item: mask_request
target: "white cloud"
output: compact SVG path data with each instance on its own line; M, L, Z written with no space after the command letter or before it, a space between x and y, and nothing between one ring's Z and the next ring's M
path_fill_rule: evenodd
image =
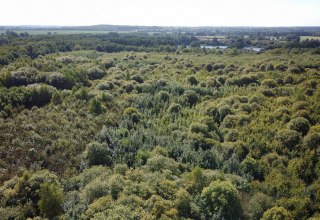
M32 24L41 25L78 25L111 24L146 25L185 26L305 26L320 26L320 1L314 0L271 0L267 1L257 0L183 0L118 0L114 1L106 0L92 0L88 1L70 0L31 0L27 1L23 0L12 0L1 3L0 25L28 25Z

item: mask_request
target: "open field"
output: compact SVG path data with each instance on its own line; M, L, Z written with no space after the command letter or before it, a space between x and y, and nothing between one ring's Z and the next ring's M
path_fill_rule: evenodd
M215 36L196 36L197 39L202 40L206 40L204 41L209 40L211 40L215 38L217 38L219 40L220 39L221 40L226 38L227 37L222 35L219 35Z
M300 41L311 40L320 40L320 36L300 36Z

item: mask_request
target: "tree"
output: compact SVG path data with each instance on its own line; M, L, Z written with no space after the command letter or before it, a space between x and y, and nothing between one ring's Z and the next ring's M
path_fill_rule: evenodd
M222 181L218 180L211 183L208 187L204 188L201 194L202 216L206 219L242 219L242 210L239 199L239 195L237 190L230 182L226 181Z
M48 183L43 183L40 189L40 199L38 203L39 208L42 215L47 218L52 219L62 213L63 192L62 191L57 185Z
M291 215L285 208L281 207L274 207L268 210L264 213L262 218L260 219L263 220L293 220L292 216Z

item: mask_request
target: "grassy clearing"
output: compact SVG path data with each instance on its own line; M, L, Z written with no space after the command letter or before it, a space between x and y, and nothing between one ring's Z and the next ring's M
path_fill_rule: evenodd
M200 40L211 40L215 38L219 39L217 40L221 39L219 40L225 39L226 36L220 35L216 35L218 36L196 36L196 38L198 38Z
M320 40L320 36L300 36L300 43L301 41L310 40Z

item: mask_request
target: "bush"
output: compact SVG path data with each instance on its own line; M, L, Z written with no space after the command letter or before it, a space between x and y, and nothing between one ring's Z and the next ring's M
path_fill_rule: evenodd
M268 209L272 208L273 204L272 198L262 193L257 193L253 195L253 196L249 201L249 208L248 212L249 216L249 219L261 219L265 211L269 210Z
M206 64L205 69L207 70L205 71L211 72L213 70L213 66L210 64Z
M101 102L98 100L94 98L90 101L90 105L89 109L92 114L98 115L102 113L103 113L104 109Z
M91 80L94 80L103 78L105 76L105 72L99 68L97 67L91 67L93 68L89 68L87 71L88 78Z
M181 188L176 192L175 197L176 197L175 202L175 206L177 207L179 214L179 216L187 217L190 215L192 198L191 196L185 189Z
M62 212L63 211L62 207L63 197L63 193L62 191L57 185L48 183L44 183L41 187L39 192L40 198L38 204L40 211L41 214L45 217L52 219L57 216L59 216Z
M231 131L230 129L226 135L225 134L224 140L228 142L236 142L238 139L239 134L237 130L231 129Z
M309 132L310 128L310 124L308 120L302 117L298 117L291 120L290 121L287 126L288 128L289 129L297 131L303 135L303 136L307 134Z
M281 207L274 207L268 210L264 213L262 218L260 219L263 220L293 220L292 216L291 215L285 208Z
M189 82L193 87L193 85L197 85L198 83L198 81L195 76L192 75L187 77L187 82Z
M112 152L108 145L109 144L103 143L93 142L87 145L87 156L89 164L90 165L104 165L111 166L112 164Z
M205 136L209 135L208 134L208 126L204 124L198 123L192 123L190 126L189 130L191 133L195 133L199 134L200 133L204 135Z
M196 104L197 103L199 98L196 92L192 90L186 90L184 93L184 95L186 102L192 106Z
M284 83L287 84L293 84L294 80L292 76L285 76L284 79Z
M124 112L124 116L128 118L131 121L135 123L138 123L139 122L141 117L137 109L132 107L129 107L125 109Z
M168 112L173 113L179 113L180 112L182 108L180 104L174 103L173 103L169 106L168 111Z
M239 200L239 195L237 190L230 182L218 180L211 183L208 187L204 188L201 194L201 208L202 215L204 219L242 219L242 209Z
M249 156L247 156L241 163L241 169L242 169L244 173L251 175L254 179L256 179L260 180L260 181L264 179L264 175L266 170L262 163L261 162L256 160Z
M39 74L39 72L37 69L30 67L24 67L20 68L16 71L11 72L7 79L6 80L6 85L10 87L13 86L20 86L25 85L32 84L36 82L36 78Z
M277 87L277 84L275 80L271 79L266 79L262 81L261 84L263 86L269 88L273 88Z
M131 80L137 81L136 82L141 84L142 83L144 82L143 78L139 75L135 74L137 75L133 75L131 78Z
M289 149L293 149L294 147L300 143L301 138L300 134L296 131L295 130L283 129L278 132L276 138L283 146L289 148Z
M51 72L53 73L48 73L46 76L46 81L48 84L53 86L59 89L71 89L74 84L75 86L75 83L70 79L69 81L62 73L56 72Z
M292 66L294 67L289 67L287 71L290 73L297 74L302 73L302 69L296 66Z
M169 93L165 91L160 91L157 95L158 99L163 102L168 102L170 98L170 97Z
M303 142L304 146L310 149L312 149L316 150L320 145L320 134L318 133L310 132L309 134L305 136Z
M302 117L308 120L309 121L311 121L312 120L310 115L308 111L306 110L298 110L298 111L294 113L292 117L295 118Z
M230 107L228 105L224 105L218 108L219 118L220 121L223 121L226 116L231 114L232 113Z
M102 82L97 85L97 89L100 90L110 90L114 88L115 87L114 83L110 81L105 81L107 82Z

